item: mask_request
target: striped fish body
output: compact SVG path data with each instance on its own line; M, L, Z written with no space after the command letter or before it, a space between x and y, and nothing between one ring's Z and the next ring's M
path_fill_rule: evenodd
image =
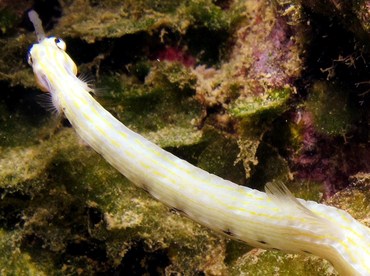
M80 137L107 160L110 164L138 186L146 190L154 197L165 204L177 209L193 220L218 232L222 232L235 239L243 241L253 246L264 248L274 248L293 253L310 253L328 259L342 275L370 275L370 230L343 211L329 206L294 198L282 185L269 185L268 194L238 185L200 169L164 150L126 127L101 106L91 95L92 90L82 81L76 77L76 66L65 50L65 44L54 37L40 39L39 43L33 45L29 53L29 61L33 68L37 81L41 87L51 93L52 102L56 110L64 113Z

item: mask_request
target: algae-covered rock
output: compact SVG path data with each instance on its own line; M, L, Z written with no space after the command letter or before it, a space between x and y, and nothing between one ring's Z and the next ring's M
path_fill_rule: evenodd
M175 154L204 169L240 184L262 189L266 182L274 180L291 181L288 186L297 195L320 202L325 193L331 195L352 181L353 185L326 202L347 210L364 223L368 223L368 195L361 183L368 183L368 144L366 102L366 82L360 60L368 57L357 42L349 47L356 52L338 58L338 51L330 52L330 46L324 49L325 56L315 56L318 47L314 41L332 36L321 33L319 15L338 2L339 18L349 15L365 19L364 1L348 1L345 11L343 1L326 1L324 6L317 1L238 1L191 0L187 1L115 1L64 0L60 1L37 1L16 6L7 0L0 9L0 157L0 263L2 275L92 275L96 274L205 275L334 275L333 269L326 261L310 256L287 255L281 252L257 250L235 241L231 241L193 222L155 200L128 181L78 138L65 118L55 118L36 105L35 100L39 94L26 58L27 49L36 41L25 11L32 7L38 11L48 34L62 37L67 43L67 50L82 70L89 72L97 78L96 98L107 110L132 129ZM332 157L326 157L324 143L331 146ZM328 176L327 180L319 170L324 163ZM352 161L362 151L362 163ZM332 176L340 177L340 186L331 185L339 179ZM367 33L365 22L361 21L363 32ZM363 106L352 104L363 100ZM354 75L353 81L342 85ZM346 141L336 142L344 136Z
M368 226L370 226L370 221L368 215L370 211L370 205L368 204L370 195L369 185L370 185L370 173L359 172L351 177L351 187L343 190L339 192L328 200L330 204L339 208L347 210L350 214L363 223Z
M0 231L0 253L3 258L0 258L0 267L1 265L0 273L3 275L48 275L52 271L52 267L50 265L50 260L48 260L48 256L40 256L39 260L35 261L29 253L20 250L19 245L22 236L21 232L17 230L9 231L2 229Z
M64 35L70 35L84 39L90 43L103 38L112 38L142 32L151 32L163 28L171 28L181 33L186 32L189 27L204 27L213 31L226 30L232 19L216 5L212 1L208 0L176 1L161 1L157 0L151 1L107 1L92 3L86 0L78 0L71 3L65 3L65 14L55 32L59 31Z
M240 258L234 263L230 272L230 275L295 275L338 275L328 262L324 262L317 257L288 254L282 254L281 252L267 251L260 249L254 249ZM276 266L269 266L270 263L276 263Z
M348 100L349 96L349 91L342 91L340 87L334 87L322 82L319 82L314 84L308 98L306 105L308 112L312 113L314 125L317 131L329 135L344 135L348 131L347 129L355 119L357 114L352 110Z

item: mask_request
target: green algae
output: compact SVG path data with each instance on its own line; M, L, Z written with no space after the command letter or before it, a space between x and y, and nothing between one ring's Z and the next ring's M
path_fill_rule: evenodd
M29 69L26 63L26 54L29 47L34 41L30 39L27 39L25 35L21 35L14 39L0 39L0 47L2 50L0 53L0 59L5 62L0 62L0 80L8 82L12 86L20 86L24 87L35 88L36 86L32 72ZM26 53L21 55L20 53Z
M176 1L106 1L103 3L95 5L89 5L88 1L83 0L75 1L71 4L66 6L65 15L56 31L61 30L59 31L65 35L77 36L90 42L103 38L121 37L128 34L138 33L143 31L148 32L158 29L168 27L183 33L191 26L204 27L218 31L226 31L233 17L229 17L218 8L212 1L208 0Z
M242 118L244 120L253 120L267 118L273 118L287 110L288 108L287 102L290 97L292 93L290 89L284 89L280 90L270 91L262 97L261 96L248 99L238 99L230 109L229 111L233 116Z
M202 139L202 132L195 127L194 122L200 115L201 107L189 94L191 88L194 84L194 78L189 70L179 64L165 62L161 64L155 64L151 67L150 72L146 78L144 85L138 85L134 83L129 85L130 81L127 79L121 79L114 76L107 76L101 83L111 92L101 96L110 111L117 115L120 120L152 141L163 147L173 147L184 146L199 143ZM148 107L143 110L143 106Z
M1 228L0 233L0 255L7 258L0 258L0 271L1 275L41 275L51 275L49 274L52 270L47 259L42 257L37 260L32 259L31 254L21 251L18 244L21 239L22 234L21 231L14 230L12 231L7 231Z
M370 222L368 216L370 211L370 207L368 203L370 199L369 185L370 185L370 173L359 172L351 177L352 186L339 192L327 201L330 204L339 208L347 210L350 214L363 223L368 226L370 226Z
M308 111L312 113L315 127L317 131L324 134L333 136L338 135L344 135L347 131L355 117L356 114L349 104L349 92L335 86L322 82L318 82L313 85L311 92L305 105Z
M241 161L236 159L239 154L240 150L237 141L231 137L227 138L220 135L212 134L212 142L207 141L207 145L203 150L199 156L197 166L211 173L214 173L224 178L237 183L243 183L245 180L245 171Z
M337 275L329 263L325 261L325 262L315 257L290 254L282 254L281 252L267 251L259 249L255 249L237 260L233 265L229 275L307 275ZM277 265L275 266L270 266L271 262Z

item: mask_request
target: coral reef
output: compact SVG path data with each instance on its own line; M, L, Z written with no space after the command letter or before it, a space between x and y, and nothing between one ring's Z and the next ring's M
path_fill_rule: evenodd
M120 274L249 275L336 275L330 264L318 258L254 249L216 234L178 214L135 187L88 147L81 142L65 119L53 117L36 103L40 94L26 60L26 51L36 41L26 11L33 7L40 15L48 34L62 37L67 43L67 50L83 72L93 75L96 80L98 100L121 121L150 140L203 169L240 184L262 189L266 182L278 179L284 180L296 196L326 203L345 210L369 226L369 80L366 62L369 58L369 1L320 0L225 0L155 1L81 0L41 1L35 0L15 5L11 0L0 3L0 194L0 275Z

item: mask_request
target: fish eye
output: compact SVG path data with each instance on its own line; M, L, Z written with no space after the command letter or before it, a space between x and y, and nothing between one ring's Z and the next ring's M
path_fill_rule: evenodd
M28 53L27 57L27 61L30 66L34 65L33 64L33 62L32 57L30 53Z
M66 49L66 43L60 38L55 38L55 40L54 40L56 44L56 46L60 49L65 51Z

